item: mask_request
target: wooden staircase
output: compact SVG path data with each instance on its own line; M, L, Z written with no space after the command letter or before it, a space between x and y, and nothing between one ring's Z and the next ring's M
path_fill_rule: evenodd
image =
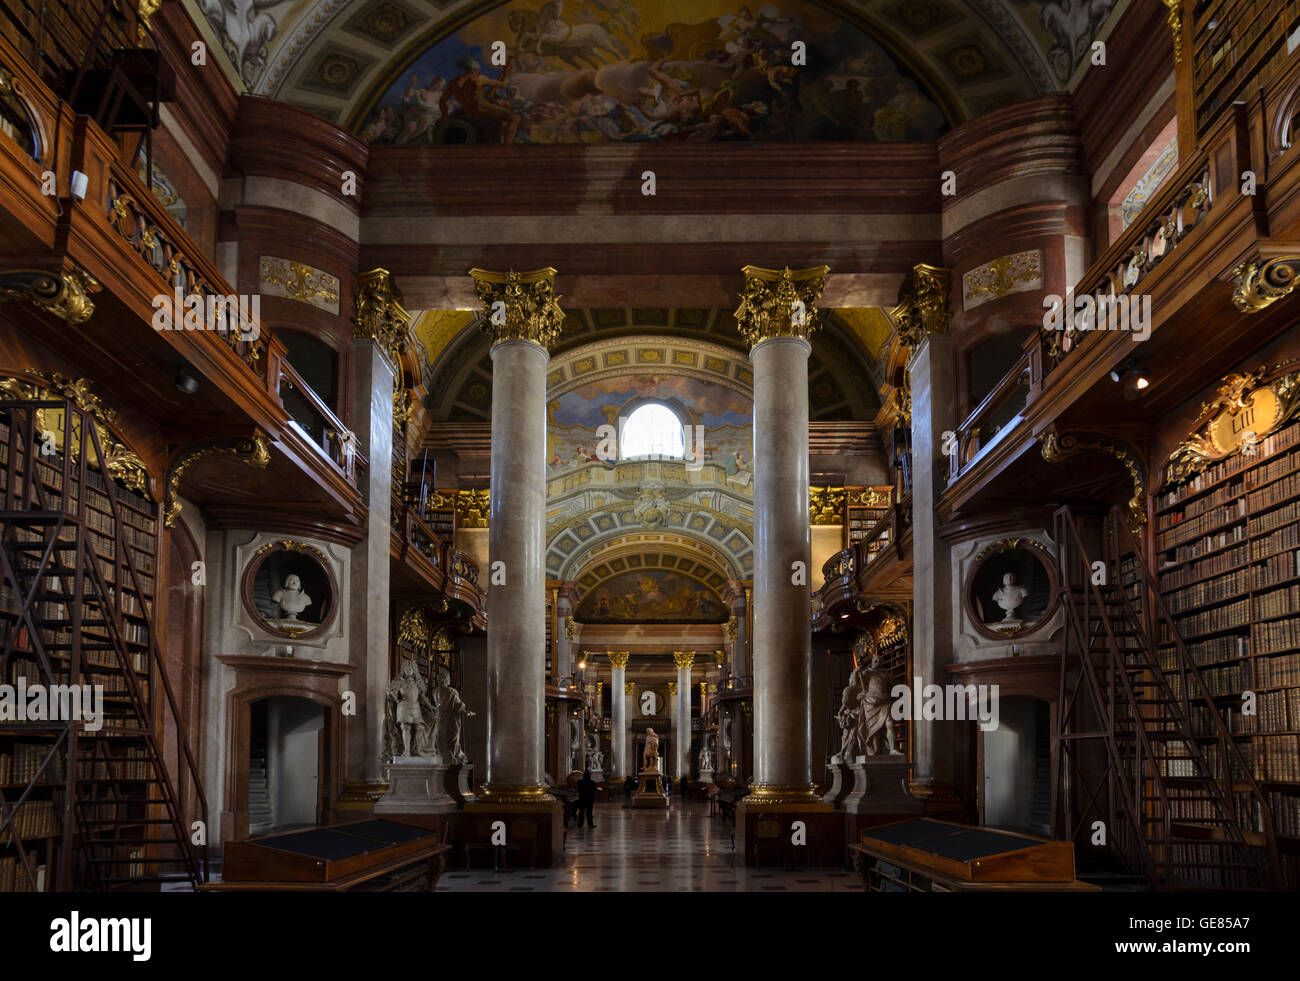
M1083 521L1067 507L1055 513L1055 534L1061 550L1059 595L1067 617L1059 703L1053 835L1076 842L1081 854L1095 853L1100 821L1108 853L1154 889L1283 889L1276 842L1266 801L1184 643L1141 554L1142 546L1128 530L1118 509L1094 525L1102 537L1092 556L1084 546ZM1154 634L1174 643L1162 662L1151 639Z
M201 846L191 843L191 821L207 821L206 801L156 640L152 588L143 588L136 550L147 556L139 528L122 521L129 502L115 480L97 420L73 400L52 397L39 401L0 401L0 430L6 429L0 468L0 579L14 607L0 611L0 681L25 677L27 684L91 686L103 696L98 726L73 718L36 722L0 721L0 736L44 740L49 749L39 770L11 801L0 786L0 834L20 828L23 807L52 800L60 840L50 884L57 889L148 889L179 880L195 886L208 878L206 827L200 833ZM31 873L32 846L14 833L20 876ZM63 438L51 440L50 419L56 419ZM152 504L155 537L161 515ZM164 762L164 746L175 754Z

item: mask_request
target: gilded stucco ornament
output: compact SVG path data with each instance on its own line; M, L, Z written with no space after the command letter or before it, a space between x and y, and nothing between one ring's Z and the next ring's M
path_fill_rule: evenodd
M376 268L359 274L355 284L353 324L355 337L372 339L383 349L394 367L394 387L401 389L401 355L406 343L410 315L402 305L402 295L393 282L390 272L382 268Z
M70 399L77 408L91 416L95 422L95 434L104 456L103 467L109 477L138 493L147 494L149 476L145 463L106 427L116 419L116 413L104 407L99 397L91 390L89 378L72 379L54 372L32 371L30 375L40 378L44 384L26 383L14 378L0 378L0 392L16 400L35 401ZM65 423L61 409L37 409L33 423L40 432L53 434L55 448L61 450L65 431ZM81 438L80 426L74 419L72 430L72 459L77 459ZM92 460L96 452L91 448Z
M479 327L492 338L494 343L506 340L528 340L547 348L562 330L564 314L559 304L560 296L554 293L555 269L548 267L518 274L513 269L504 273L474 268L469 273L474 280L476 296L484 306L478 321Z
M1202 405L1192 433L1175 448L1165 466L1165 486L1176 485L1200 473L1208 466L1238 452L1243 452L1292 419L1300 406L1300 372L1285 370L1295 364L1293 359L1275 365L1271 370L1262 365L1252 371L1226 375L1212 400Z
M1126 522L1135 535L1140 533L1146 524L1145 501L1145 477L1143 468L1137 456L1129 449L1104 440L1081 441L1075 434L1049 432L1038 437L1042 444L1041 455L1046 462L1059 463L1082 452L1095 451L1104 453L1116 458L1127 471L1133 484L1133 493L1126 505Z
M900 341L909 348L916 348L926 335L947 332L950 272L944 268L918 263L913 267L911 283L902 291L899 303L890 312L890 318L895 325Z
M829 266L820 266L792 271L788 266L780 271L749 265L742 268L745 281L740 304L734 314L740 332L753 346L764 340L777 337L796 337L806 340L821 326L817 304L825 287Z
M215 455L232 455L259 469L266 469L270 462L270 439L262 432L256 429L252 437L216 440L188 448L175 457L169 468L166 483L164 514L164 527L172 528L182 509L179 488L183 473L198 460Z
M630 651L607 651L606 653L612 668L619 669L625 669L628 663L630 656Z
M695 651L687 651L677 650L672 652L675 665L678 670L689 670L693 665L696 653Z
M1296 286L1296 270L1300 263L1300 257L1290 256L1280 256L1261 262L1244 262L1235 267L1232 274L1235 285L1233 296L1234 305L1243 313L1250 314L1258 312L1290 294Z
M842 487L826 487L809 487L809 519L811 525L840 525L843 520L843 511L846 500L846 490Z
M101 290L101 284L86 271L75 266L59 273L37 270L7 270L0 273L0 301L16 301L27 302L51 313L73 326L85 323L93 315L95 307L88 294Z

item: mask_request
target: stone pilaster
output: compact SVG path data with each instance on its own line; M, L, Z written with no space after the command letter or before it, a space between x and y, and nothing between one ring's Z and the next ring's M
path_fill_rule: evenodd
M948 270L921 264L914 267L911 283L904 291L899 305L891 313L902 339L912 347L907 369L910 377L913 498L914 609L925 612L913 619L913 673L923 685L947 683L945 667L951 658L953 620L950 547L939 537L935 506L944 486L945 457L942 451L944 433L955 429L953 402L954 370L950 337L947 331L948 307ZM940 749L936 729L952 723L938 720L913 719L910 724L913 758L913 794L925 797L949 797L953 777L951 753Z
M487 645L486 649L488 754L483 804L552 803L543 785L545 742L545 613L544 535L547 346L559 332L564 317L553 291L554 270L548 268L526 273L471 270L477 296L483 306L478 326L492 337L491 357L493 363L490 494Z
M353 405L352 424L361 452L369 459L362 489L369 506L365 537L352 548L350 626L352 657L360 663L350 682L357 694L357 711L347 725L347 791L356 791L359 785L377 785L384 781L380 756L384 738L386 688L389 680L389 580L394 402L394 389L400 382L400 353L406 341L409 317L401 305L401 296L386 270L376 269L359 275L356 284L353 351Z
M625 694L625 671L629 657L629 651L607 651L611 666L611 679L610 683L611 697L611 757L609 770L614 777L623 778L627 776L627 716Z
M624 727L623 744L625 757L624 762L624 774L637 774L641 768L640 761L636 756L632 730L632 721L636 716L636 695L637 683L632 681L624 681L624 693L622 701L624 706Z
M746 281L736 319L741 333L750 341L754 378L754 492L755 546L753 597L754 783L746 804L750 810L772 806L824 807L814 788L812 769L810 585L812 577L808 501L809 465L808 430L808 360L811 350L809 336L819 325L816 304L825 283L827 267L777 271L748 266L743 271Z

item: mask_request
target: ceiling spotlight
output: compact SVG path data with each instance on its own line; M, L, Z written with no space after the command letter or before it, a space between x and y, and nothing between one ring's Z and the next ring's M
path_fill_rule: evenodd
M1115 383L1119 383L1122 377L1122 373L1119 368L1112 368L1109 373L1110 379Z
M176 377L174 384L182 393L189 395L195 394L199 388L199 379L183 368Z
M1131 368L1123 375L1124 395L1127 400L1134 400L1144 391L1150 387L1151 382L1149 376L1144 372L1136 368Z

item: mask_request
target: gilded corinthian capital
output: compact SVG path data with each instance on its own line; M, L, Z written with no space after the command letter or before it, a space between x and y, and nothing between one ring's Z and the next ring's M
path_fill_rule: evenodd
M674 651L673 656L674 662L678 670L688 670L692 667L696 651Z
M630 655L630 651L606 651L612 668L619 669L625 669L628 663Z
M402 307L402 296L386 269L376 268L359 274L355 282L353 323L354 337L374 339L390 358L395 371L395 380L400 384L401 370L401 353L406 341L406 332L411 315Z
M562 330L564 314L558 303L560 297L554 293L555 269L549 267L519 274L512 270L504 273L475 268L469 271L474 280L476 297L484 304L478 324L495 342L514 339L530 340L546 348Z
M921 263L913 267L911 282L902 292L899 304L889 312L902 342L911 347L917 346L925 335L946 332L948 322L949 270Z
M782 270L767 269L750 265L742 269L745 281L740 304L734 314L740 332L752 345L773 337L798 337L806 340L820 325L817 304L824 289L829 267L820 266L792 271L787 267Z

